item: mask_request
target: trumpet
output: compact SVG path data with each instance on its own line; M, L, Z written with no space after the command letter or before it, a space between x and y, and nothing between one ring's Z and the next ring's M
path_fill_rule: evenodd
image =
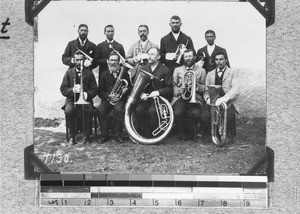
M77 52L79 52L84 55L84 57L92 62L93 60L93 58L88 55L77 47L76 46Z
M178 46L175 52L176 56L175 61L176 59L176 64L182 64L180 63L183 56L183 54L185 51L186 49L187 51L187 47L189 40L187 40L186 45L182 44L178 45Z
M186 84L186 82L188 86L184 91L181 96L184 100L188 100L190 99L189 103L197 103L196 98L196 79L195 72L191 70L190 70L185 73L184 78L183 84Z
M115 49L110 45L111 46L109 46L111 50L112 48L112 52L110 53L114 53L113 52L117 54L118 55L120 59L120 63L124 66L130 69L133 69L134 67L130 65L124 57Z

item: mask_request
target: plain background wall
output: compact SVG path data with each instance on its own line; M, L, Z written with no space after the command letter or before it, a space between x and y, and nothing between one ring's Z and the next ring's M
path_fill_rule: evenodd
M2 0L0 4L0 21L4 22L9 16L11 24L7 29L11 40L0 40L0 59L1 65L0 69L1 95L1 130L0 153L1 187L0 192L1 196L1 213L123 213L137 213L141 214L148 213L200 213L300 213L300 170L299 166L300 117L299 105L300 101L299 74L300 1L284 0L276 1L276 22L267 29L267 145L275 151L275 182L269 185L271 207L267 210L243 209L184 209L160 208L156 209L142 208L45 208L38 207L36 198L38 189L35 181L24 181L24 159L23 155L25 147L33 144L33 103L34 87L33 80L34 76L33 69L33 28L26 24L24 20L24 1L18 0L12 1Z

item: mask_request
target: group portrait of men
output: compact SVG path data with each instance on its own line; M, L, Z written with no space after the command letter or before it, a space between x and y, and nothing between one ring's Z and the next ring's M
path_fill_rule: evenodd
M211 105L208 85L217 85L221 86L220 96L216 101L215 105L219 105L224 101L228 106L227 134L230 143L235 135L235 115L239 110L236 98L240 95L239 85L237 81L237 70L230 66L226 49L215 44L216 34L213 30L207 30L204 35L207 42L205 46L195 50L193 39L181 31L182 22L179 16L175 15L170 18L170 33L162 37L159 45L149 40L149 26L142 24L137 27L139 39L133 42L126 53L123 45L114 39L115 30L113 25L106 25L104 29L106 40L97 45L87 39L89 30L87 24L80 24L78 28L78 38L68 43L62 56L62 63L69 67L63 78L60 90L62 95L66 97L65 107L66 123L69 128L70 138L69 142L72 146L76 144L75 136L77 132L76 124L80 121L76 116L81 114L82 131L86 138L86 143L91 142L91 123L93 112L96 111L101 131L101 137L95 140L99 143L104 143L113 139L120 143L124 142L122 131L124 127L124 118L125 108L128 97L132 91L138 75L141 69L155 76L145 88L135 109L137 129L147 138L153 137L152 131L157 123L157 111L148 98L160 96L165 98L171 103L174 114L174 124L179 133L178 137L183 140L189 137L189 125L186 121L187 117L193 121L201 121L205 135L210 135ZM112 93L120 83L122 78L127 85L121 89L121 95ZM93 98L98 95L101 99L101 103L96 109L93 105ZM92 71L96 68L100 69L97 81ZM82 105L76 104L81 97L89 103Z

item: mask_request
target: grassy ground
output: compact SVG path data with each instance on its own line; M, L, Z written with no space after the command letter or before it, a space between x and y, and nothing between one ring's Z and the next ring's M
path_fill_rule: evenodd
M265 118L256 118L252 119L240 118L237 121L237 135L234 143L221 148L215 146L212 142L210 138L205 138L203 142L200 137L195 141L189 140L184 142L179 140L174 132L162 143L158 145L141 145L133 143L129 138L122 145L114 141L110 141L103 144L94 143L87 145L83 145L69 146L66 141L64 130L64 121L36 119L36 127L34 133L35 143L35 154L49 167L54 171L65 172L79 172L108 173L163 174L235 174L246 173L265 153Z

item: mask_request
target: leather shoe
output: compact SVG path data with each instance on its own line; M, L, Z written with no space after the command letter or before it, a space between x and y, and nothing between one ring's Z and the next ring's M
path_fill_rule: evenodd
M100 144L104 143L109 140L109 136L103 136L99 139L99 143L102 143Z
M75 138L70 138L69 143L71 145L75 145L76 143L74 139Z
M124 139L122 137L118 137L117 136L116 141L121 144L122 143L124 143Z

